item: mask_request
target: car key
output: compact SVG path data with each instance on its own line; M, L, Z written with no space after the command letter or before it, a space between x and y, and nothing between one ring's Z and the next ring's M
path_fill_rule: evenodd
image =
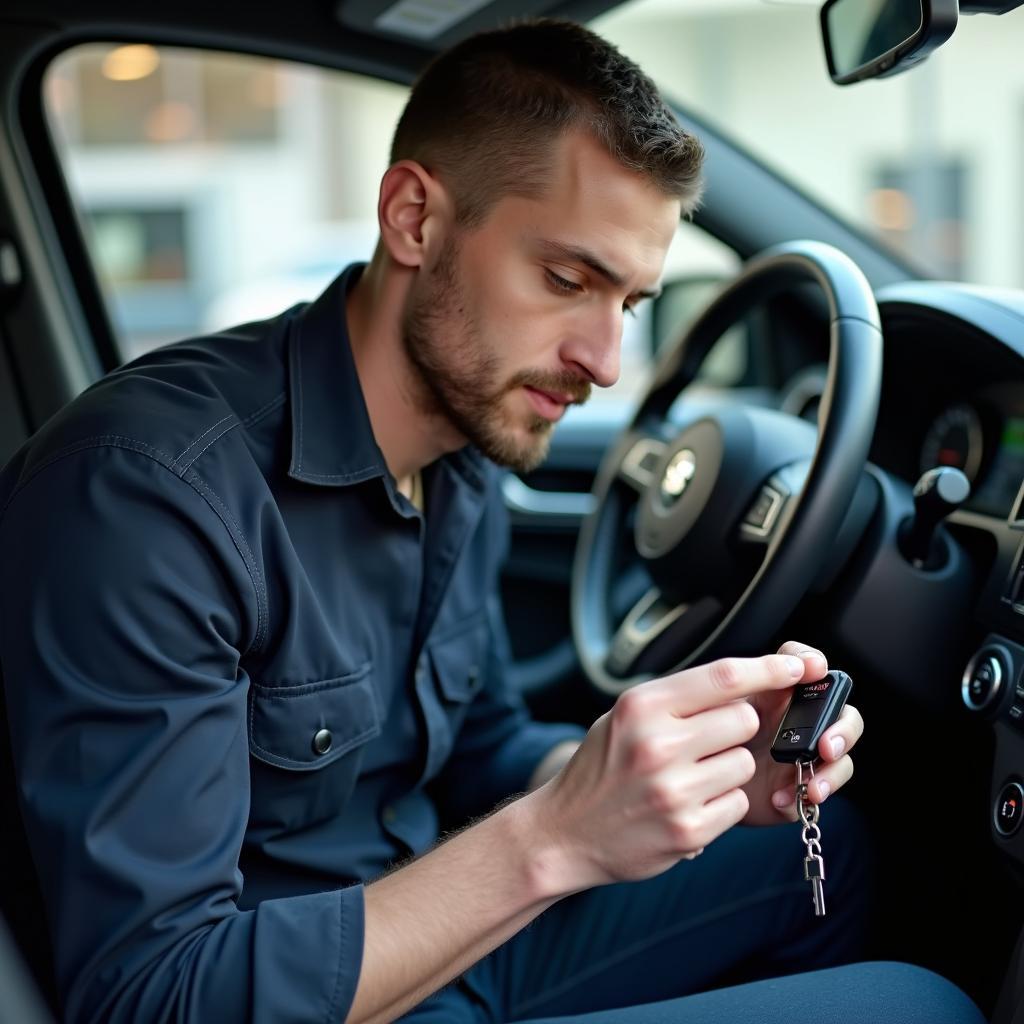
M803 782L802 772L805 762L797 762L797 784L796 799L799 817L803 825L801 839L808 851L804 859L804 879L811 884L815 916L820 917L825 915L825 907L823 885L825 877L824 861L821 852L821 832L818 823L820 811L819 805L807 802L807 784ZM807 761L807 766L810 770L813 779L813 764Z
M796 763L796 798L798 813L803 826L801 837L807 851L804 861L804 877L811 885L815 917L825 916L823 883L825 879L824 861L821 852L821 832L818 824L820 808L807 800L807 785L802 778L805 766L813 779L817 744L823 734L838 718L852 690L852 679L844 672L832 669L821 680L797 686L771 747L771 753L774 759L783 763Z
M830 670L822 679L797 685L771 747L771 755L775 761L786 763L812 762L817 756L817 745L822 735L838 718L852 691L852 678L841 670Z

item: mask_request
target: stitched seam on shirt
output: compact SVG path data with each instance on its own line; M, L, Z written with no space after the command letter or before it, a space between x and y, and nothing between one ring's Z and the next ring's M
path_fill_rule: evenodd
M292 348L295 358L295 371L297 395L297 415L295 419L297 423L297 432L298 450L295 471L300 472L301 470L304 450L303 445L303 405L302 368L301 339L301 335L292 339Z
M335 982L332 994L326 1010L324 1020L325 1024L329 1024L334 1018L334 1012L341 986L342 974L341 968L345 943L345 916L343 910L344 901L339 889L337 902L338 910L338 955L335 974Z
M264 590L262 576L253 554L240 528L217 494L194 470L186 476L187 468L177 473L177 466L166 452L123 435L100 435L83 439L54 454L35 468L12 493L0 513L0 521L17 495L46 468L78 452L101 447L113 447L134 451L152 460L192 487L204 500L224 526L245 566L256 595L257 605L257 630L254 640L243 656L259 650L267 630L268 604Z
M182 451L174 458L173 462L178 463L185 455L211 432L223 423L232 418L234 414L232 412L215 423L195 439Z
M366 678L372 666L372 662L368 661L350 673L323 680L316 680L304 683L286 683L273 686L252 682L253 690L266 699L280 700L304 696L326 690L343 689L354 686ZM297 689L303 692L296 693Z
M237 547L241 545L245 550L240 552L252 579L256 590L258 614L257 632L250 647L243 653L243 657L260 651L268 629L269 603L262 575L255 558L245 538L242 528L220 497L197 471L193 469L186 476L181 476L202 495L212 507L214 502L219 510L218 515L224 522ZM228 527L228 520L233 528Z
M11 494L0 513L0 519L6 513L7 509L16 496L42 471L59 461L79 451L106 446L123 448L145 454L152 454L153 459L169 468L173 460L169 454L124 435L106 434L80 440L51 455L33 469Z
M284 403L287 397L286 393L282 392L264 405L248 415L241 420L241 425L247 427L254 424L277 407Z
M664 940L740 910L789 892L806 891L806 883L795 882L778 885L761 891L757 896L743 898L687 921L661 930L595 963L588 964L586 968L542 993L509 1007L510 1016L517 1017L551 999L558 997L590 978L605 971L615 964L628 959Z
M232 416L233 422L229 423L206 444L187 464L183 464L183 469L188 469L204 454L206 450L233 428L240 425L239 421Z
M371 474L375 476L381 474L379 465L371 464L343 474L322 474L305 471L302 475L308 479L313 479L342 482L347 481L358 482L364 479L369 479ZM296 471L300 470L297 464Z

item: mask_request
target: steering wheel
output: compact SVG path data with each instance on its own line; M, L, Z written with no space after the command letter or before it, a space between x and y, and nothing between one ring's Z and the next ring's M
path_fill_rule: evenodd
M594 483L595 507L582 525L573 568L571 611L575 643L587 678L600 690L613 696L642 680L722 656L758 651L780 629L825 565L862 476L876 422L882 371L882 336L877 306L867 279L852 260L834 247L811 240L774 246L749 262L737 278L713 300L681 339L663 352L633 420L609 449ZM781 292L811 282L823 289L830 311L830 359L817 430L807 421L775 411L726 401L676 403L718 338L754 306Z

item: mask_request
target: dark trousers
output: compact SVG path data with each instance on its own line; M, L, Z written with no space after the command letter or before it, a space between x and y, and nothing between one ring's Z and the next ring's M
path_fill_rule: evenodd
M839 794L822 805L820 823L826 874L826 917L814 917L810 886L803 878L803 848L798 824L761 828L735 827L711 843L702 855L649 880L592 889L560 901L455 982L420 1004L401 1020L421 1024L570 1020L586 1024L836 1024L883 1024L983 1024L984 1017L970 999L952 983L923 968L892 961L858 963L870 917L874 856L862 814Z

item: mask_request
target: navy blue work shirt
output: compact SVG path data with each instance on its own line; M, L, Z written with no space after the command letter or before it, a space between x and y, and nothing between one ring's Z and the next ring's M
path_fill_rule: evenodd
M47 423L0 474L0 652L22 813L45 897L60 992L70 1021L341 1021L350 1009L362 962L364 881L437 840L439 815L463 819L522 789L546 752L581 729L533 722L506 678L507 644L495 595L507 534L493 466L471 448L444 457L424 470L425 516L398 492L373 436L346 333L344 299L361 268L345 270L317 300L269 320L159 349L108 375Z

